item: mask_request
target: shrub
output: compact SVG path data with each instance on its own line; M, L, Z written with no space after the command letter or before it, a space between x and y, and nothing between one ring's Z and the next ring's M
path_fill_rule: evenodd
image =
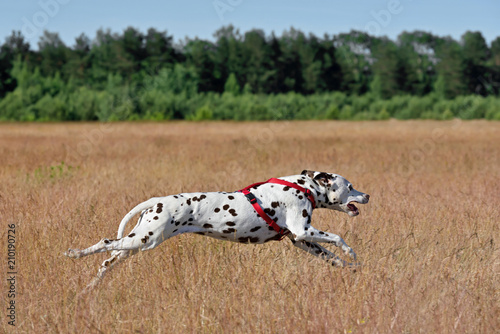
M37 120L42 121L55 121L66 120L65 109L66 104L58 97L53 97L49 94L45 94L34 106L30 107L35 115Z
M327 111L325 115L325 117L326 119L335 120L339 119L340 115L340 113L339 109L336 105L332 105Z
M205 105L200 108L197 109L194 115L189 116L189 120L196 121L201 121L210 120L213 118L213 114L212 109L207 105Z
M448 109L442 114L441 118L444 120L450 120L454 118L454 114L452 113L450 109Z
M340 112L339 117L339 119L344 120L348 120L352 119L353 114L353 110L352 106L348 105L345 105Z
M390 115L385 108L383 109L378 113L377 118L379 120L386 120L390 119Z

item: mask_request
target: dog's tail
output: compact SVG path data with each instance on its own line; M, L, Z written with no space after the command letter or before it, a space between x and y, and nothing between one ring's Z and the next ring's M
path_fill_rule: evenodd
M159 198L152 198L148 200L139 204L135 207L124 217L120 223L117 235L117 239L118 239L122 238L125 230L125 228L129 220L137 214L147 209L152 207L159 202Z

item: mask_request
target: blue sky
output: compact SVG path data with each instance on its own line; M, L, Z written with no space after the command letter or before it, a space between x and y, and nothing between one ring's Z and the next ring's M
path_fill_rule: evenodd
M59 33L66 45L73 46L75 38L83 32L93 39L98 28L109 28L113 31L120 32L128 26L133 26L144 32L151 27L161 30L166 30L174 36L175 41L183 40L186 36L192 38L213 39L213 33L223 25L232 24L243 32L256 28L262 29L268 34L273 31L279 35L292 26L307 33L311 32L321 37L324 33L335 34L355 29L367 31L377 36L385 35L394 40L402 31L425 30L441 36L449 35L458 40L466 30L481 31L488 43L500 35L500 0L463 1L459 0L371 0L334 1L318 0L307 1L301 0L277 0L273 1L253 0L184 0L168 1L146 0L140 1L118 0L40 0L32 1L21 0L17 1L2 1L0 8L0 39L2 43L12 30L21 30L34 49L44 29Z

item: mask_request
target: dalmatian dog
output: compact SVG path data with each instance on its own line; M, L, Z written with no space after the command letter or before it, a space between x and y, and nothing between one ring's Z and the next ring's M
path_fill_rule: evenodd
M64 254L71 258L78 258L97 253L111 251L111 257L103 262L94 281L89 285L93 286L100 281L111 267L137 252L153 249L167 239L185 233L194 233L219 239L243 243L260 244L275 240L281 240L282 235L266 222L257 212L242 192L208 192L206 193L185 193L163 197L152 198L136 206L121 221L116 239L103 239L96 244L83 250L70 249ZM301 174L278 178L308 190L311 194L308 199L305 193L292 187L274 183L265 183L254 186L250 190L263 210L288 237L295 246L334 265L343 267L357 265L343 260L317 243L333 244L341 249L355 261L356 255L340 236L318 230L310 225L313 208L325 208L343 212L353 217L360 213L354 203L365 204L369 202L369 195L355 190L350 182L340 175L322 172L304 170ZM137 224L128 235L124 235L126 225L130 219L140 213Z

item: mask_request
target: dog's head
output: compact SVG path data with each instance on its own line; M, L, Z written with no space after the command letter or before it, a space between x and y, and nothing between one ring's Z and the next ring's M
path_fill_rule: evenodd
M359 212L358 208L353 203L365 204L369 202L370 195L355 190L350 182L340 175L329 173L305 170L301 174L311 178L312 182L320 187L321 192L317 197L318 207L328 208L347 213L351 217L357 216Z

